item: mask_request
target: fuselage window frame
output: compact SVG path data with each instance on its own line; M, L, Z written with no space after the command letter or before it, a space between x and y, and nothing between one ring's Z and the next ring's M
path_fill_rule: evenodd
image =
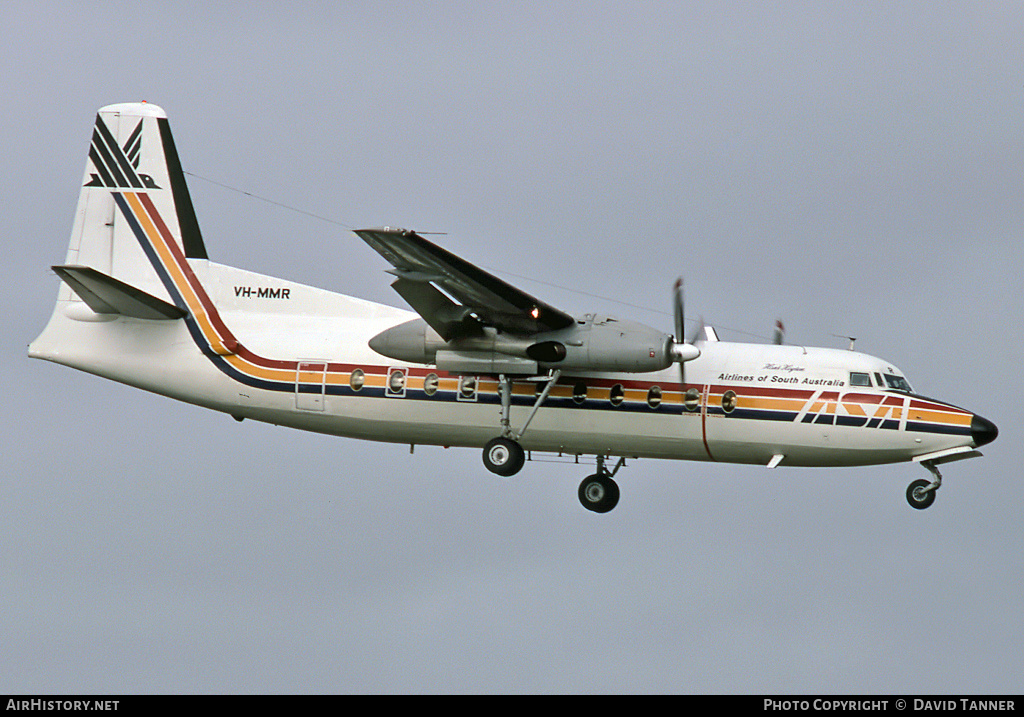
M353 392L359 392L365 384L365 373L362 369L356 368L351 373L349 379L349 386Z
M405 397L408 384L407 368L394 367L388 369L388 376L385 394L387 397L398 398Z
M457 397L457 401L472 402L477 402L479 384L478 377L474 375L465 375L460 376Z

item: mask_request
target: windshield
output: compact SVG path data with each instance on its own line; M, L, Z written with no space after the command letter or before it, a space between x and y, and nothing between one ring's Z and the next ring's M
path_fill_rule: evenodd
M913 391L905 378L889 374L885 374L884 378L888 387L892 389L909 393Z

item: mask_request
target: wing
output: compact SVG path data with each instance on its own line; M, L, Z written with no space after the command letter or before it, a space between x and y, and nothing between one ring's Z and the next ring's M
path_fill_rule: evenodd
M395 268L388 271L399 278L391 285L445 341L480 332L482 326L490 326L511 334L530 335L564 328L574 323L573 317L543 302L408 230L386 227L359 230L355 232Z

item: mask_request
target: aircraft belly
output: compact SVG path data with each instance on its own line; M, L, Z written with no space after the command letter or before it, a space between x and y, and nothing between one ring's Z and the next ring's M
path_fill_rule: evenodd
M909 460L914 454L914 439L896 427L888 429L876 427L805 423L796 420L778 421L733 418L725 416L715 416L707 418L706 427L709 450L716 461L767 465L774 455L784 455L783 466L851 466L889 463Z
M905 461L916 455L963 443L955 437L932 436L924 439L897 430L732 418L710 416L703 420L700 414L622 412L578 407L541 407L520 442L529 451L726 462L767 465L774 454L784 454L783 466L855 466ZM256 393L264 397L241 413L255 419L328 434L375 441L428 445L480 447L500 433L498 404L427 399L423 397L325 396L325 411L296 410L294 394ZM513 430L522 427L530 407L515 405L510 414Z
M326 431L352 437L391 442L480 447L500 433L499 407L490 403L426 401L397 398L328 397L329 415L321 418ZM521 442L527 450L535 451L691 459L706 459L695 426L689 438L679 432L679 416L668 415L642 416L627 413L611 414L594 410L549 407L538 410ZM510 414L513 430L522 427L530 408L515 405Z

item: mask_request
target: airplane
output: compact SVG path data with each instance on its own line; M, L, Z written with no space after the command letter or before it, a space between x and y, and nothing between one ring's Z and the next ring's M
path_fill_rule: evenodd
M942 482L939 465L974 457L999 434L995 424L970 411L915 393L903 372L886 360L850 350L785 345L780 321L773 342L764 344L722 342L711 325L684 339L683 286L677 280L674 292L674 334L603 313L572 315L534 297L409 230L383 226L354 232L389 263L393 287L412 312L216 263L209 259L165 111L149 102L103 106L97 113L65 263L52 268L62 281L50 322L28 349L30 355L233 416L337 436L394 443L482 448L483 465L497 476L514 476L535 453L595 458L597 470L579 483L578 498L586 509L605 514L617 505L621 493L614 478L628 459L653 458L780 466L831 467L909 462L921 464L932 476L910 482L905 498L916 510L930 507Z

